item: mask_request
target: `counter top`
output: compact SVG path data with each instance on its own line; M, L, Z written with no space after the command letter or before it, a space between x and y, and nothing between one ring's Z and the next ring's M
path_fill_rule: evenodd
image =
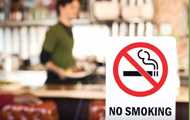
M105 99L105 84L85 84L87 85L82 84L79 84L75 85L63 85L45 86L40 88L32 89L24 88L17 86L9 86L2 88L4 87L0 87L1 90L8 90L16 94L22 93L23 91L27 92L27 91L41 98L63 98L80 99ZM181 86L177 97L177 102L181 102L185 103L189 102L188 90L188 86Z
M69 86L64 85L58 86L46 86L40 89L30 91L33 93L33 94L39 97L54 98L66 98L83 99L105 99L105 85L98 84L94 85L87 85L77 84L79 85Z
M78 85L77 87L77 84L74 88L74 85L72 89L72 87L60 86L59 87L55 89L46 87L43 88L38 90L34 90L33 93L34 94L40 97L49 97L66 98L89 99L105 99L105 85ZM181 86L179 90L179 95L177 97L177 102L187 102L189 101L188 92L188 87L186 86Z
M44 71L17 71L19 72L9 73L0 72L0 79L3 80L13 80L13 78L17 82L25 83L26 84L21 84L21 86L17 85L7 85L3 87L1 85L0 88L1 92L3 90L7 91L7 90L16 94L18 94L20 91L22 94L23 90L25 93L26 91L30 92L35 95L42 98L44 97L49 98L65 98L84 99L105 99L105 84L87 84L67 85L45 86L44 87L43 85L45 81L46 72ZM182 84L178 91L177 102L188 102L189 100L188 90L188 86ZM43 86L43 87L42 87L35 89L26 89L22 87L22 85L26 86L30 85L38 87L41 86Z

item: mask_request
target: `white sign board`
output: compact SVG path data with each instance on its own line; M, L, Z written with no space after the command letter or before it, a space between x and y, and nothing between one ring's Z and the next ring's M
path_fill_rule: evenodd
M110 38L108 46L106 60L106 120L175 120L175 107L176 101L177 87L179 80L177 69L176 41L174 38L170 37L124 37L120 38Z

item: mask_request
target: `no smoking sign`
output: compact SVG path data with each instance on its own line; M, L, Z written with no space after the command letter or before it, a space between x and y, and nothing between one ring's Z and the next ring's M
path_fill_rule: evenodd
M123 37L121 38L109 38L109 42L107 50L106 59L106 120L175 120L175 110L177 90L177 86L179 82L179 78L177 64L176 40L171 37Z
M129 45L125 47L120 51L115 60L113 68L113 72L115 80L120 88L127 93L134 96L145 96L150 95L154 93L160 89L164 83L167 77L168 72L168 68L167 61L164 55L158 48L153 45L152 45L148 43L138 42ZM131 78L132 77L142 76L143 77L153 86L152 88L144 91L139 91L130 89L121 79L122 79L119 74L119 64L122 58L123 58L127 59L125 60L132 64L132 66L137 70L135 71L123 71L123 76L126 76L126 80ZM154 52L158 57L161 62L162 70L163 68L162 73L159 71L158 66L159 66L157 60L153 58L151 58L151 54L147 51L150 50ZM155 67L151 70L149 71L145 70L143 66L139 65L139 64L137 61L143 62L144 66L153 64ZM129 53L130 50L134 50L132 49L136 49L136 55L140 58L138 59L134 59ZM157 76L158 78L158 73L161 74L162 74L160 79L159 82L155 82L158 81L153 79L152 76ZM141 56L140 56L140 52L144 52L146 54ZM126 66L126 69L130 69L130 68ZM140 78L135 78L138 79Z

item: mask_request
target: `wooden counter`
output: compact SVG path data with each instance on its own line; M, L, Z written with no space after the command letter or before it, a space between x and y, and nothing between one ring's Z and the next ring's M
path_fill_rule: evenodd
M106 94L105 91L105 85L82 85L68 86L60 85L62 86L50 87L49 88L46 86L40 89L30 91L33 93L33 94L39 97L46 97L52 98L50 97L57 98L67 98L84 99L105 99ZM188 88L187 86L184 86L180 87L178 96L177 97L177 102L187 102L189 101L188 92Z
M58 98L66 98L83 99L105 99L105 85L78 85L71 87L61 86L57 87L59 88L53 89L49 89L46 87L41 88L43 89L33 90L32 93L39 97ZM188 87L186 86L181 86L179 90L179 95L177 97L177 102L181 102L185 103L189 102L188 89Z
M60 86L53 86L49 87L46 86L40 89L36 90L32 90L31 92L35 95L39 97L52 98L66 98L83 99L105 99L105 85L80 85L70 86L62 85Z
M77 85L63 85L49 86L45 86L41 88L36 89L32 89L20 88L15 86L11 86L3 87L5 88L7 88L3 90L7 91L8 90L13 93L18 94L23 92L27 92L27 91L41 98L63 98L80 99L89 99L100 100L104 100L106 95L105 90L106 89L104 84L91 84L85 85L79 84ZM188 103L189 101L188 90L188 86L182 86L181 88L180 86L179 92L177 98L177 102ZM3 88L2 89L1 87L1 92L3 89Z

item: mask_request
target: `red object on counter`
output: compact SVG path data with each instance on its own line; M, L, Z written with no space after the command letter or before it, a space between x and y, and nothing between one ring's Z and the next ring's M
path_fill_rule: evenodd
M7 105L2 108L1 113L0 119L5 120L13 120L11 119L18 120L58 120L58 117L57 108L54 102L44 102L44 103L36 105L14 105L16 104L11 105Z

